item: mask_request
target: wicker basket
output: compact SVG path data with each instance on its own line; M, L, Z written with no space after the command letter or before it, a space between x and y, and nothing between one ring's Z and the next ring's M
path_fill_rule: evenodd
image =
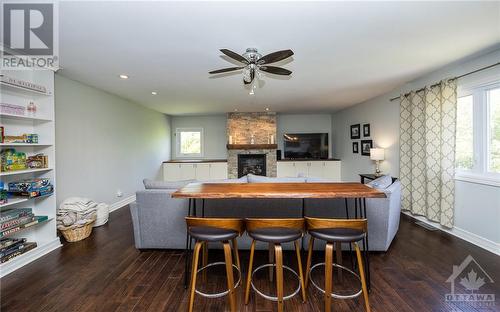
M60 229L61 232L66 240L66 241L71 242L75 242L80 241L88 237L89 237L92 232L92 227L95 221L96 220L93 220L88 222L84 225L83 226L66 229Z

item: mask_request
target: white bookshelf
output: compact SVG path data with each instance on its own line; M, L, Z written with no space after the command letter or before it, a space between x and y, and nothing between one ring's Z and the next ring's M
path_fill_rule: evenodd
M6 84L0 82L0 102L4 103L27 106L31 100L36 104L37 110L36 114L32 116L21 116L3 113L0 114L0 124L4 127L5 135L19 135L25 133L37 133L40 141L36 144L16 143L0 143L0 149L12 148L30 155L42 153L48 156L49 162L49 168L20 170L9 172L0 172L1 179L4 183L38 177L49 178L54 186L54 194L37 198L14 197L10 199L8 203L0 205L0 210L23 208L32 208L35 215L42 216L48 216L48 220L11 234L6 237L23 237L30 241L37 243L37 247L0 265L0 278L16 270L55 249L61 246L56 227L56 196L55 127L54 82L54 72L50 70L20 70L18 71L1 71L4 75L42 85L48 89L46 93L40 92Z

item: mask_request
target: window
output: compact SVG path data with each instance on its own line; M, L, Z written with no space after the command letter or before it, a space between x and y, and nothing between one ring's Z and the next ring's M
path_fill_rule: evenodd
M497 80L496 82L479 85L473 85L466 88L464 87L459 90L459 96L457 102L457 122L456 145L456 179L495 185L500 185L500 84Z
M199 157L203 156L203 128L176 128L176 151L178 157Z

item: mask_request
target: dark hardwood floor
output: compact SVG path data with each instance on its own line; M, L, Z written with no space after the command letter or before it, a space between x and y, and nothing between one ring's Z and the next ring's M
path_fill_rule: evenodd
M128 208L123 208L111 214L110 223L95 230L90 238L78 243L66 244L60 249L1 279L1 311L184 311L187 300L187 293L183 286L183 255L181 251L139 251L134 248L131 219ZM371 258L372 290L370 296L372 311L500 311L500 257L439 231L432 232L416 225L408 217L403 217L398 235L387 253L372 253ZM452 305L446 303L444 297L450 290L450 284L445 282L452 272L452 266L460 264L468 255L472 255L497 284L488 283L481 288L481 293L495 293L497 300L496 306L483 308L456 304ZM307 303L302 304L299 295L285 303L285 311L323 311L322 295L310 286ZM276 311L275 304L252 294L249 306L243 305L243 288L238 288L240 311ZM206 299L197 296L195 300L195 311L225 311L227 298ZM204 286L207 291L216 291L222 289L225 283L225 272L217 269L209 272L208 282ZM351 300L333 300L333 311L364 311L360 298ZM273 292L264 272L255 282L267 291ZM284 252L285 264L296 267L293 254ZM211 260L224 258L219 250L210 251ZM263 263L267 254L260 251L256 256L256 264ZM248 259L248 252L240 252L244 272ZM295 285L290 276L285 275L288 290ZM344 276L342 286L350 287L350 280ZM318 252L315 257L318 263L323 254ZM322 273L318 270L317 278L320 283ZM346 253L344 260L348 265L350 259ZM342 283L336 278L334 288Z

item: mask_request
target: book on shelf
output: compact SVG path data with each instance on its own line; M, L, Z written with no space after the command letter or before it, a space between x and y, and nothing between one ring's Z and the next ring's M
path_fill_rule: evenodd
M2 252L14 245L19 243L23 243L27 241L26 240L25 238L1 238L0 241L0 252Z
M37 247L37 243L35 242L28 242L22 245L24 247L6 256L1 258L0 262L3 263L4 263L14 258L27 252L28 251L33 249Z
M22 239L17 239L17 241L14 241L13 244L7 247L3 248L0 249L0 258L2 258L22 249L27 241L27 239L25 238L20 238Z
M30 208L17 208L19 209L11 208L13 209L8 209L0 213L0 223L2 223L22 217L32 213L32 209Z
M28 223L34 220L34 216L33 212L15 219L0 223L0 230L2 231L6 231L17 226Z
M8 235L12 234L21 230L43 222L48 220L48 216L34 216L33 220L27 223L19 225L10 229L3 231L0 232L0 237L4 237Z

